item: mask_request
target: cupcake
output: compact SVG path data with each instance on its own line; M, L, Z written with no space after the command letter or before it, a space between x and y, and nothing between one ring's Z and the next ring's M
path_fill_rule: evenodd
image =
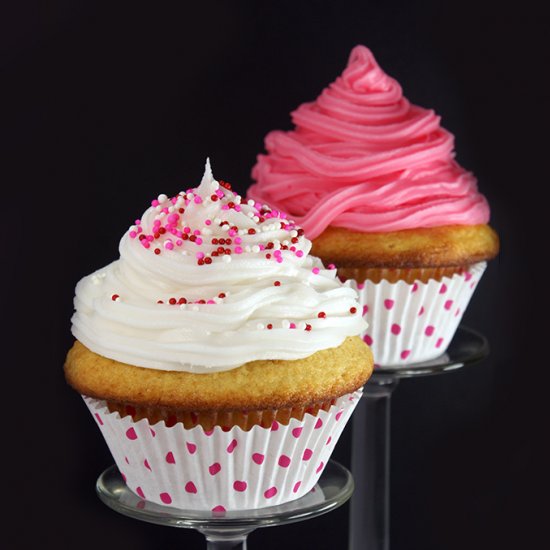
M440 118L432 111L411 104L403 95L400 85L381 70L369 49L358 45L352 51L344 72L312 102L300 105L291 115L295 128L290 131L272 131L265 138L266 154L259 155L251 174L255 182L248 190L248 197L288 213L313 241L312 252L327 264L337 264L339 277L360 292L363 314L369 325L362 337L372 348L376 364L387 367L397 367L430 360L444 353L452 339L474 290L490 259L498 254L499 242L496 233L489 225L489 207L486 199L478 190L476 178L454 161L454 136L440 126Z
M161 194L121 238L119 259L81 280L76 286L72 332L76 339L65 360L65 380L84 397L129 488L145 500L186 509L220 511L263 507L293 500L309 492L320 476L373 368L372 353L359 336L365 327L356 291L340 283L334 269L326 269L318 258L309 255L311 244L301 228L279 211L240 198L226 182L214 180L208 161L201 184L171 197Z

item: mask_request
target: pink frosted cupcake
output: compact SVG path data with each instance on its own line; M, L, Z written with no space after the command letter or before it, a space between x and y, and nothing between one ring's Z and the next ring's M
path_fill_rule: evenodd
M313 243L312 252L325 262L337 264L339 276L360 292L364 314L369 326L362 336L372 347L376 363L383 366L398 366L429 360L443 353L451 341L487 261L495 257L499 248L498 236L489 225L489 207L484 196L479 193L476 178L454 161L454 137L440 126L440 118L432 111L411 104L403 95L400 85L381 70L369 49L358 45L352 51L345 71L312 102L302 104L291 114L296 129L286 132L273 130L265 138L266 154L259 155L252 174L256 183L249 188L248 196L287 212L301 225Z

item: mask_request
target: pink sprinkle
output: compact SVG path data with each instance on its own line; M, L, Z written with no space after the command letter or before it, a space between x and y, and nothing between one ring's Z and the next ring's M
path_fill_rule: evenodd
M237 254L241 254L243 250L242 249L240 246L236 246L234 250L235 253Z
M300 258L303 257L304 254L302 250L297 250L296 252L296 256Z
M212 221L208 219L204 221L205 225L210 226L212 222L210 222Z
M277 256L276 259L277 263L281 263L283 262L283 258L279 256Z
M159 201L156 199L155 199L151 201L151 206L155 207L159 205Z
M296 252L296 248L295 246L291 246L289 250L293 252Z
M237 234L235 230L231 229L228 231L228 235L231 237L235 236Z
M194 203L198 204L202 203L202 198L198 195L197 194L194 198Z
M194 230L193 233L195 236L199 236L201 234L200 230Z
M174 246L174 244L170 241L165 241L164 246L164 248L169 250L173 250Z
M314 267L312 270L312 272L315 274L317 274L321 271L320 270L318 267Z
M143 230L141 226L138 226L137 228L137 232L140 233L142 233Z
M335 264L331 263L332 264L328 264L328 269L336 269L336 268Z
M179 215L172 213L167 217L167 221L174 224L179 220Z
M189 234L191 231L190 227L184 227L183 231L184 233Z
M294 329L296 328L296 324L294 323L290 323L289 327L290 329Z
M140 219L136 219L134 223L134 225L139 225L141 224L141 220Z
M181 246L183 243L184 242L180 239L179 238L176 242L177 247L178 246Z
M134 239L135 237L136 239L137 233L136 231L135 231L130 231L129 234L130 238Z
M207 304L215 304L216 302L214 300L210 299L208 301L207 299Z
M224 205L220 208L223 210L229 210L229 206L228 205Z
M203 259L205 256L203 252L197 252L196 254L196 258L199 259Z
M242 211L241 210L241 206L238 204L237 203L234 207L234 210L238 212Z
M259 247L260 251L264 251L265 250L265 246L263 244L259 244Z
M221 189L217 189L215 193L219 198L223 198L225 196L223 191Z
M173 197L170 199L173 205L175 205L177 201L177 197Z
M169 212L169 209L166 207L164 207L161 211L166 214L170 213Z
M146 238L146 240L150 242L154 240L154 239L153 235L147 235Z
M147 249L150 248L150 244L148 240L144 239L140 241L143 247Z
M196 246L197 245L201 245L203 242L201 238L197 237L195 241Z
M242 241L241 237L237 237L234 240L236 245L237 244L241 244L242 242Z

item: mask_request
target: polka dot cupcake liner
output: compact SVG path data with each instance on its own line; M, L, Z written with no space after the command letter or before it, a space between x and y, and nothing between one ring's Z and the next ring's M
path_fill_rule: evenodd
M376 366L393 367L405 366L434 359L445 352L453 337L476 287L486 267L486 262L480 262L469 267L462 272L439 280L433 279L426 282L412 282L399 281L391 283L385 280L375 283L369 280L359 281L348 279L345 283L357 290L368 328L362 335L364 340L372 349Z
M181 423L169 427L162 421L152 425L145 419L134 422L130 416L121 417L118 412L110 412L105 401L83 397L102 433L118 468L130 489L145 500L178 508L219 512L260 508L279 504L299 498L310 492L320 477L344 428L361 396L361 390L338 398L329 411L319 410L316 415L306 414L301 421L292 418L287 426L274 422L270 428L256 426L246 432L237 426L227 431L218 426L206 431L200 426L186 430Z

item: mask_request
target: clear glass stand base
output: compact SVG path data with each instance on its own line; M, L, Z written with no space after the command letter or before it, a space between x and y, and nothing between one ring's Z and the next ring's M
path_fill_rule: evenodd
M389 532L390 490L390 429L391 395L398 385L400 379L447 373L476 362L486 357L489 352L489 345L484 336L469 328L460 325L447 351L440 356L427 362L395 367L377 368L365 386L363 396L352 416L352 439L351 470L357 487L350 504L349 550L389 550L390 544Z
M114 465L105 470L99 477L96 484L96 490L99 497L107 506L120 513L138 520L162 525L183 528L193 528L204 534L206 541L206 548L212 550L230 550L246 549L247 535L257 528L280 525L307 520L334 510L346 502L352 495L354 488L353 478L347 468L330 459L317 485L306 495L299 499L281 505L257 509L219 513L191 510L185 510L159 505L143 500L128 488L118 470Z

